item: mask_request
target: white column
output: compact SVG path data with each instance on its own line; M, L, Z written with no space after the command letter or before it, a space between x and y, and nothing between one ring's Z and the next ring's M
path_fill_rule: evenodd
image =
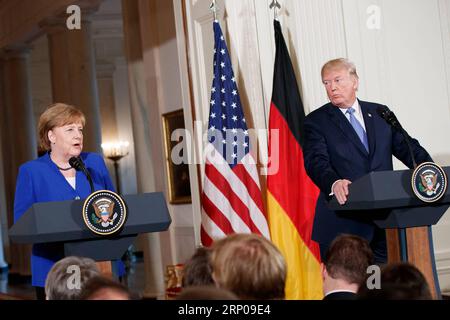
M18 168L22 164L37 157L37 142L34 116L32 106L29 67L29 57L30 47L21 45L7 48L4 52L4 62L3 79L5 99L5 105L3 117L2 129L3 159L5 168L9 168L5 173L5 183L7 186L6 202L8 209L8 222L10 227L13 222L13 207L15 186ZM19 245L13 244L11 247L11 266L11 272L17 272L22 275L30 275L30 245Z
M48 19L41 25L48 36L50 61L53 98L54 102L61 102L74 105L82 110L86 117L84 148L87 151L101 152L101 124L100 119L98 91L95 64L95 58L91 36L91 26L90 15L93 10L82 11L81 30L69 30L66 25L66 20L59 18Z
M96 66L100 110L101 128L101 139L102 143L108 143L119 140L118 139L114 95L113 74L115 70L114 64L100 64ZM112 179L116 188L116 191L120 189L116 182L117 180L116 174L112 160L105 160Z
M147 100L147 92L145 82L140 28L139 19L139 10L137 1L122 0L122 4L124 24L124 30L125 48L128 65L129 88L130 92L131 108L131 114L133 125L133 132L135 144L140 147L135 149L137 183L139 192L151 192L156 190L155 186L152 150L151 134L150 130L149 107ZM162 266L160 236L154 232L140 236L143 245L145 276L145 289L143 295L145 297L162 297L164 293L164 274Z

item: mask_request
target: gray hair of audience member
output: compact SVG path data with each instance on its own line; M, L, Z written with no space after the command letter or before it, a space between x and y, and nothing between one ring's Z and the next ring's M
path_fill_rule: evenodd
M213 278L217 286L229 290L235 294L241 299L285 299L285 286L287 271L285 260L283 256L273 243L261 236L254 234L233 234L215 242L212 247L211 263L213 270Z
M327 272L333 279L343 279L349 283L362 284L367 275L367 268L372 265L374 260L373 253L367 240L356 235L342 234L333 240L326 254L325 261L323 262Z
M89 258L73 256L69 256L56 262L48 273L45 285L45 291L47 300L78 300L80 297L86 283L93 277L100 275L100 272L94 260Z
M131 300L135 298L125 286L118 282L114 280L100 275L96 277L91 278L86 284L83 290L83 294L81 295L80 299L85 300Z
M345 58L338 58L329 61L324 64L321 70L321 74L322 78L324 77L324 73L327 71L332 70L338 70L345 69L348 71L349 75L355 77L356 79L360 79L357 73L355 64L349 60Z
M213 286L208 285L206 286L193 286L186 288L182 289L181 293L176 297L176 300L238 300L238 297L233 293L226 289L220 288Z
M185 263L183 271L182 286L184 287L197 286L201 286L214 285L214 281L212 278L212 268L210 260L211 252L210 248L203 247L199 247L190 259Z

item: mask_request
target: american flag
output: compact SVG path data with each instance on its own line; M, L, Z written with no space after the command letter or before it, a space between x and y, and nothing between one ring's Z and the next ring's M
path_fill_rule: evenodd
M250 152L250 143L249 134L242 108L228 50L219 23L215 20L214 25L215 46L214 51L214 73L211 94L208 130L208 144L206 150L205 175L202 197L202 214L201 237L203 245L208 246L215 240L232 233L256 233L270 238L267 220L265 216L256 164Z

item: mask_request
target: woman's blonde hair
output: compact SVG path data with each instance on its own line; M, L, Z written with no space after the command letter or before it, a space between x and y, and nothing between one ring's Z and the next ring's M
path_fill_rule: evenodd
M279 250L268 240L261 236L254 234L234 234L215 242L212 247L211 261L213 272L213 279L219 287L229 290L237 295L241 299L285 299L286 266L285 259Z
M80 122L84 127L85 123L85 117L82 111L75 107L74 106L62 103L56 103L49 106L41 115L39 119L38 125L39 145L39 154L44 153L51 150L51 144L48 137L48 132L56 127L60 127L68 124Z

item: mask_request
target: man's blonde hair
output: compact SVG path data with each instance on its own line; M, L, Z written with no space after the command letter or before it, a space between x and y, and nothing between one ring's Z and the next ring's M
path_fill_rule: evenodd
M348 71L349 75L353 76L359 79L354 63L349 60L345 58L337 58L339 59L334 59L329 61L324 64L321 70L321 76L323 80L324 74L325 72L331 70L341 69L345 69Z
M229 290L237 295L241 299L285 299L286 266L285 259L273 243L261 236L254 234L234 234L215 242L212 247L211 263L213 270L213 276L214 280L219 287Z
M48 132L56 127L60 127L66 125L79 122L84 126L85 124L85 117L82 111L75 107L74 106L62 103L56 103L49 106L41 115L38 124L39 146L39 153L44 153L51 150L51 144L48 137Z

